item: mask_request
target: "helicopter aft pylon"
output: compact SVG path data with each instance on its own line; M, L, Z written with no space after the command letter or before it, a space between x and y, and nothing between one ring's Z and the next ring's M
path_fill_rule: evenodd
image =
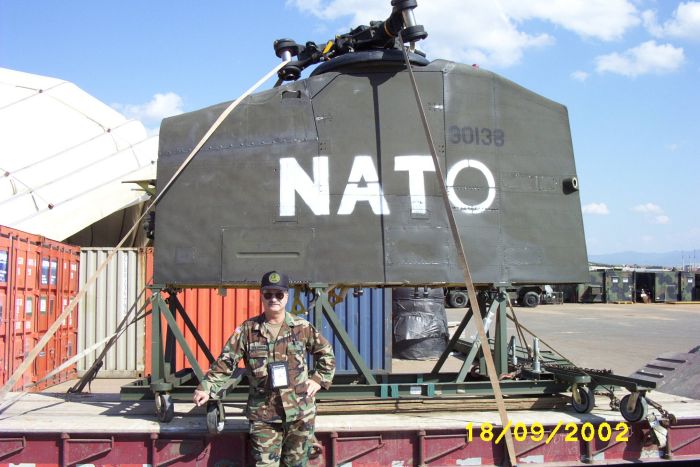
M288 39L275 41L275 53L283 60L274 89L245 98L216 131L208 131L223 105L164 120L162 128L158 180L168 180L202 133L211 135L157 207L155 284L153 288L153 375L121 389L123 399L156 398L159 420L167 422L174 416L173 400L188 400L203 373L174 318L179 313L203 350L207 347L173 292L182 287L251 287L263 271L274 268L284 269L315 297L315 319L326 318L355 365L358 376L338 376L326 398L439 398L494 394L496 384L506 394L556 394L572 390L573 408L582 413L592 410L592 390L607 386L622 386L633 392L621 413L633 423L645 418L645 393L654 387L646 382L574 368L569 361L531 352L507 341L507 285L514 282L547 283L585 281L586 257L576 176L566 109L487 71L440 60L430 62L416 50L404 52L404 46L428 37L412 13L418 2L393 0L393 14L385 21L361 26L329 42L323 49L308 41L303 47ZM438 364L428 375L372 375L334 312L331 291L354 286L429 286L464 285L463 268L452 260L461 240L470 246L469 264L475 277L467 279L471 306ZM497 328L492 340L484 333L471 347L459 374L440 372L446 356L459 345L459 337L471 319L480 322L482 308ZM175 341L183 348L193 369L176 372L172 358ZM492 376L492 384L466 378L477 359L493 368L480 374ZM247 398L247 387L234 383L222 400L237 401ZM250 184L259 167L276 171L282 178ZM213 432L222 418L223 408L219 403L210 412ZM353 259L338 262L335 252L351 248ZM410 93L427 99L418 115ZM479 345L493 347L495 365L486 363L492 352L479 352ZM494 379L515 371L519 379L493 383ZM308 79L300 80L303 69L319 64ZM442 163L448 176L431 179ZM195 229L183 226L182 217L194 220ZM427 139L420 130L422 122L433 134ZM161 317L168 321L167 332L161 333ZM554 214L558 223L541 225ZM431 171L426 162L430 158L438 162ZM438 142L431 150L426 139Z

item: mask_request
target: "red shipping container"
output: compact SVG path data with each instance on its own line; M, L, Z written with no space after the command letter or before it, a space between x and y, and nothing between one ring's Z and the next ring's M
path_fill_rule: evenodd
M8 378L7 374L9 370L9 364L8 359L6 354L7 350L6 333L2 332L4 333L0 333L0 382L4 381ZM4 327L4 323L0 323L0 327Z
M0 383L5 384L7 380L22 363L32 349L58 317L57 307L60 303L65 307L77 291L77 267L79 260L79 248L0 225L0 346ZM62 378L54 378L33 388L27 388L31 383L39 381L58 365L61 360L56 357L57 347L61 345L61 338L53 336L12 390L37 390L62 381L70 372L62 372ZM74 312L60 327L74 334L76 325Z
M178 293L177 297L204 341L208 346L214 358L218 357L226 341L237 327L246 320L262 313L259 289L226 289L226 296L222 297L216 289L184 289ZM183 333L187 343L194 353L201 368L205 371L209 369L209 363L204 353L198 349L197 344L192 334L188 331L183 319L178 312L176 319L179 328ZM152 321L150 313L146 318L145 361L145 374L151 374L151 364ZM146 257L146 270L147 284L152 285L153 269L153 248L147 248L141 251ZM175 370L191 368L181 347L177 344ZM165 334L166 326L164 316L161 323Z

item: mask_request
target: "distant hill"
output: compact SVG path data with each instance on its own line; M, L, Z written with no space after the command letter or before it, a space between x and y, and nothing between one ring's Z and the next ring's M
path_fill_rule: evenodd
M693 262L700 263L700 248L695 252L696 256L693 261L692 251L674 251L662 253L646 253L630 251L615 253L595 255L590 253L589 260L591 262L615 265L629 265L652 266L681 267L683 263L687 264Z

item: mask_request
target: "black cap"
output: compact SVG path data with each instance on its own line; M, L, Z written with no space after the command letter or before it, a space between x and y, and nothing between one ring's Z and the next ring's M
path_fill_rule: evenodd
M286 290L289 288L289 279L287 275L283 273L276 271L271 271L264 274L261 281L261 289L270 288L274 288Z

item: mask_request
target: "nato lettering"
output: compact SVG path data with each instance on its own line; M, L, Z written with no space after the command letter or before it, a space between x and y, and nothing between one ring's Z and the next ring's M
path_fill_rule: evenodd
M280 158L280 216L295 216L295 192L298 193L315 215L328 215L330 202L329 183L328 156L313 157L313 179L309 177L294 158Z
M505 135L503 129L497 129L474 127L469 126L459 127L455 125L449 127L449 141L454 144L466 144L483 145L485 146L494 145L498 147L503 146L505 142Z
M374 214L390 214L389 208L384 197L382 189L379 183L379 178L371 156L356 156L348 180L338 211L338 215L347 215L352 214L357 203L363 201L368 202L371 207ZM364 181L365 186L361 188L360 183Z
M280 158L280 216L296 216L296 194L316 216L330 215L330 175L329 158L325 156L313 157L311 176L304 170L294 157ZM447 171L446 182L449 200L458 211L467 214L478 214L487 210L494 202L496 195L495 179L489 168L479 160L465 159L457 162ZM359 155L354 157L352 166L343 193L338 210L337 215L352 215L359 203L366 203L375 215L391 215L391 210L385 198L373 158L368 155ZM407 172L409 193L412 214L425 214L427 210L425 187L426 172L435 172L432 157L424 155L395 156L393 170L398 173ZM464 170L478 170L486 180L488 191L486 198L483 202L474 205L468 204L461 200L455 188L456 177Z

